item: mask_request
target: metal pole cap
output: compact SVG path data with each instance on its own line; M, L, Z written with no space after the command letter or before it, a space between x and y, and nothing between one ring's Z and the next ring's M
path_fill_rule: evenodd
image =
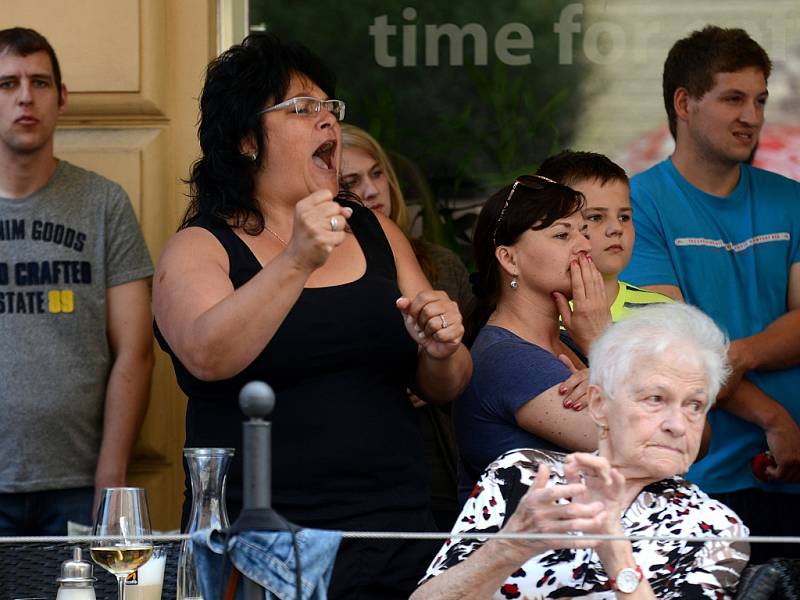
M272 413L275 405L275 394L271 387L266 383L259 381L253 381L246 384L241 390L239 396L239 404L241 409L244 414L252 419L263 419Z

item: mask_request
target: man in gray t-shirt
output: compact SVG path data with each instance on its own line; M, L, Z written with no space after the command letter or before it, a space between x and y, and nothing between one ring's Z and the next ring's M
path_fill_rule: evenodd
M118 184L53 157L53 136L57 119L67 100L54 51L45 38L31 29L15 28L0 31L0 383L0 535L65 534L67 519L91 523L92 499L102 487L126 485L128 462L147 407L153 359L150 326L149 280L154 269L127 195Z

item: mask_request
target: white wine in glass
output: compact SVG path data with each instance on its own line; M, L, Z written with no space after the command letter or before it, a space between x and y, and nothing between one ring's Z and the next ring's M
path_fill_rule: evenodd
M114 546L99 546L91 548L91 556L95 562L113 574L119 574L126 575L137 569L149 560L153 552L153 545L147 545L135 546L125 545L123 546L118 545Z
M145 489L141 488L122 487L120 488L105 488L102 493L94 526L93 535L99 538L108 537L108 540L98 539L94 540L90 548L91 557L99 565L117 577L119 600L124 600L124 589L125 577L149 560L153 552L149 511Z

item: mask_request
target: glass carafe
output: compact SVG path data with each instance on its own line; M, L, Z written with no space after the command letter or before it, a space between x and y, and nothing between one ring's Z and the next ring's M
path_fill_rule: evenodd
M191 534L198 530L209 528L221 530L230 527L225 504L225 488L226 474L235 449L229 448L184 448L184 455L189 469L192 492L192 506L186 533ZM189 540L184 540L181 544L177 572L177 600L196 599L203 598L198 584L194 558Z

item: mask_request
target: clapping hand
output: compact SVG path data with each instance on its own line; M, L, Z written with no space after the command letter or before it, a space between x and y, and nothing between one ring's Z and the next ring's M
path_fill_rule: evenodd
M607 459L593 454L583 453L572 453L565 460L564 472L567 481L573 484L582 480L584 485L584 490L573 498L573 502L593 505L598 504L603 507L604 517L596 533L605 534L617 534L622 533L621 517L624 507L625 478L617 469L612 467Z
M564 534L574 532L592 532L600 528L607 519L605 507L601 501L584 501L575 499L586 497L587 491L586 485L579 481L570 482L565 485L546 486L550 475L550 470L547 465L539 464L534 483L520 501L519 505L503 529L503 533L549 533ZM577 535L572 539L500 540L508 550L518 553L521 560L527 560L531 555L558 548L580 548L593 547L597 543Z
M399 298L396 302L398 308L404 316L405 326L410 336L430 355L435 358L447 358L457 351L464 333L462 317L457 304L449 298L445 291L433 290L428 290L419 293L413 300L406 297Z

